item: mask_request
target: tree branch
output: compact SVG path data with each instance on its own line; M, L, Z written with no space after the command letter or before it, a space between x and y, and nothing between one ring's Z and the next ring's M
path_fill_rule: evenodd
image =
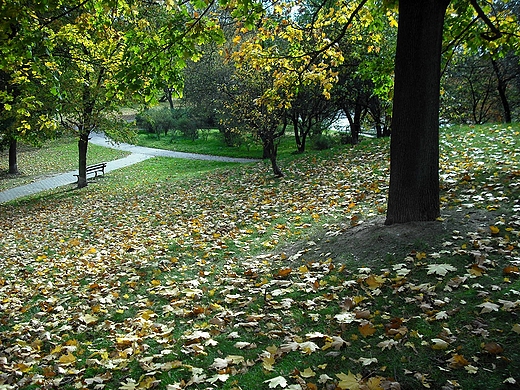
M477 0L470 0L470 3L476 11L478 15L490 29L492 33L491 34L487 33L481 33L482 38L487 39L485 40L492 41L498 39L502 37L502 33L493 23L488 17L479 5L478 6Z
M84 0L78 4L70 9L64 11L60 14L51 18L45 22L41 24L41 28L45 27L49 25L55 21L80 8L84 5L90 1L91 0Z

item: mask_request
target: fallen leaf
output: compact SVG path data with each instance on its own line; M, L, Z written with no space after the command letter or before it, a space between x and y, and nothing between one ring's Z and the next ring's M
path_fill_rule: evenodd
M300 376L304 378L308 378L313 377L317 374L310 368L307 368L303 370L305 371L300 372Z
M480 312L481 314L493 312L491 311L498 311L500 307L500 306L491 302L485 302L481 304L476 306L477 307L481 307L482 309Z
M76 360L76 358L72 353L68 352L68 353L63 355L59 358L58 362L63 365L68 365L74 363Z
M469 365L469 362L465 359L463 355L457 354L455 354L447 361L451 364L449 366L453 368L461 368L465 366Z
M441 350L448 348L449 344L445 340L438 338L433 338L432 340L431 338L432 345L432 349Z
M502 353L504 350L502 346L495 342L488 342L484 344L483 344L482 348L488 353L493 355L497 355Z
M511 330L516 333L519 334L520 334L520 324L516 323L518 324L514 324Z
M361 334L365 337L371 336L372 335L376 332L376 328L369 322L366 322L365 324L358 326L358 329Z
M287 387L287 381L283 376L280 376L264 381L264 383L268 383L269 388L274 388L279 387L283 388Z
M275 277L281 278L285 278L289 275L291 274L292 270L291 268L287 268L283 269L280 269L275 275Z
M357 375L352 374L349 370L348 375L343 373L337 374L336 375L340 381L338 384L338 387L343 390L359 390L360 388L359 381L361 378Z
M428 270L428 274L434 274L442 276L444 276L450 271L457 271L457 268L449 264L431 264L427 266Z

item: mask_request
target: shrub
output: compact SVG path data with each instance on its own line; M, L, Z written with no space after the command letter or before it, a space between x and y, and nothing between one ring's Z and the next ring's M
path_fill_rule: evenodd
M157 139L162 134L166 136L170 130L173 131L178 131L185 137L194 140L198 138L198 130L197 121L192 117L187 109L177 109L173 110L169 108L150 109L136 115L136 124L138 128L157 135Z
M175 120L175 129L180 131L184 137L189 139L194 140L198 138L198 130L196 121L192 118L188 117L182 117Z
M340 135L340 143L343 145L351 145L354 143L353 138L351 134L347 132L341 132Z
M325 134L319 134L317 135L316 135L311 138L312 142L312 148L315 150L324 150L332 148L335 142L332 136Z

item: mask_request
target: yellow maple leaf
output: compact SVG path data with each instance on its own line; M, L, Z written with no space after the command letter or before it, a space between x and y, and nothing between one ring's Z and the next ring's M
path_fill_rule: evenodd
M360 388L359 383L360 377L357 375L352 374L349 370L348 375L347 375L343 373L337 374L335 375L339 378L340 382L338 383L338 387L343 390L359 390Z
M69 351L68 353L61 356L58 361L59 361L60 364L64 365L68 365L73 363L76 361L76 357L71 353Z
M15 367L17 371L21 371L22 373L26 373L30 371L32 368L32 366L27 365L24 363L19 363L15 365Z
M303 378L308 378L313 377L317 374L309 367L304 370L305 371L300 372L300 376Z
M477 264L473 264L469 270L469 273L475 276L481 276L485 273L485 269L481 267Z
M369 322L366 322L365 324L358 326L358 329L361 334L365 337L371 336L372 335L376 332L376 328Z
M367 384L368 389L371 390L382 390L383 388L381 384L382 380L384 380L384 378L379 376L375 376L377 377L372 377L368 379Z
M450 367L455 368L461 368L465 366L469 365L469 362L465 359L463 355L457 354L455 354L451 357L453 358L448 359L448 362L450 362Z
M269 371L273 371L274 369L273 365L275 364L275 360L273 356L273 355L270 354L269 357L264 357L262 360L262 365L265 370Z
M417 252L416 254L416 258L417 260L421 260L427 257L427 254L424 252Z
M492 234L497 234L501 231L500 230L497 226L492 225L490 226L489 227Z
M153 387L157 384L157 381L155 377L154 377L147 376L141 379L138 386L139 389L149 389Z
M371 289L375 289L380 287L385 282L385 278L378 276L370 275L365 281L369 288Z

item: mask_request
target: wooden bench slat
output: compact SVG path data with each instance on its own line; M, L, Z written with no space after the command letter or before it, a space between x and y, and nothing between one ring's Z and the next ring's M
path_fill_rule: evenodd
M92 173L96 173L95 174L96 179L99 171L100 172L104 175L105 172L104 171L107 165L106 161L101 163L93 164L89 166L86 167L86 174ZM75 174L74 176L79 177L79 174Z

